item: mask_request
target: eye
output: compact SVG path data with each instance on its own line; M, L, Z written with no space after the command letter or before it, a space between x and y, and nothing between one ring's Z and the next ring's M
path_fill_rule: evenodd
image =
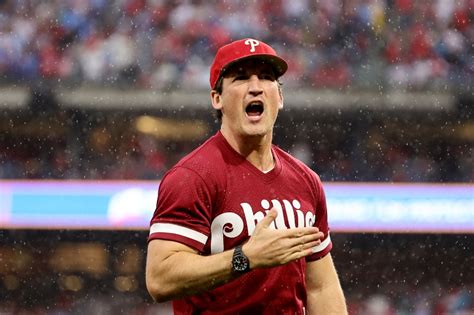
M262 80L274 81L276 80L275 76L272 71L261 71L258 75L259 79Z
M236 75L233 80L233 81L246 80L249 78L248 75L240 74L238 75Z
M261 78L265 80L274 81L275 81L275 79L274 75L267 73L269 74L262 74Z

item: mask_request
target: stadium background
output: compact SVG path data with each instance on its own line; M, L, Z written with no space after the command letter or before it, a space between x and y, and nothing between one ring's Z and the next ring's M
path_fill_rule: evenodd
M275 142L304 161L321 175L323 182L428 183L463 184L472 189L474 124L472 113L473 49L472 0L365 0L275 1L150 1L140 0L0 1L0 189L20 180L34 180L37 186L50 179L88 182L146 180L157 185L165 170L219 128L209 107L208 68L217 47L232 39L255 36L271 44L289 61L290 70L282 81L286 105L277 122ZM144 287L144 265L147 229L50 228L53 224L35 228L16 228L0 217L0 314L149 314L156 310ZM387 233L383 231L334 232L334 257L352 314L474 314L473 226L469 231Z

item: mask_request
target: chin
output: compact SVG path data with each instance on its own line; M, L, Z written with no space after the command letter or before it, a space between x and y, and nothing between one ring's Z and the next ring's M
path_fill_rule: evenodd
M254 137L262 137L267 135L271 132L268 129L260 127L252 127L250 128L244 128L244 135Z

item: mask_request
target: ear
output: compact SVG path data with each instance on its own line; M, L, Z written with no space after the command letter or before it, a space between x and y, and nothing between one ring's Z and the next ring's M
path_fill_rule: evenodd
M278 108L281 109L284 107L284 99L282 91L281 86L278 86L278 90L280 98L280 103Z
M217 110L221 110L222 109L221 96L216 90L211 90L210 94L213 108Z

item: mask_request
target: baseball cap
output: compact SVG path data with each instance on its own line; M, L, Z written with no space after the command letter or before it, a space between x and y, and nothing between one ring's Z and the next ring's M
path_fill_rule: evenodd
M239 61L246 59L251 59L255 58L264 60L272 65L278 78L287 71L288 65L286 61L277 55L277 54L273 48L264 42L250 38L247 38L235 41L221 47L217 52L210 69L210 84L211 88L214 88L219 78L229 66Z

